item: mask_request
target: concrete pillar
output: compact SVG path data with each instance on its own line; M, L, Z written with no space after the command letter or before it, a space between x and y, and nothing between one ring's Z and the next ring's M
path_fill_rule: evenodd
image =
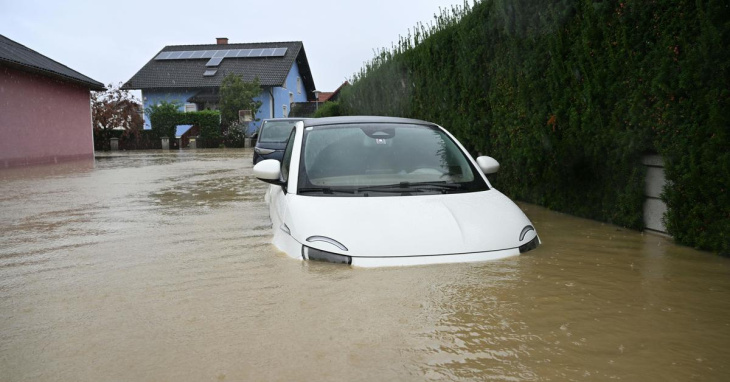
M664 170L664 164L662 158L658 155L648 155L642 158L642 164L646 166L645 193L645 199L643 207L644 224L646 229L663 233L667 233L666 227L663 221L664 216L667 210L666 204L661 199L661 194L666 184L666 180Z
M119 150L119 146L118 141L119 143L119 138L111 138L110 141L110 146L112 151L117 151Z
M188 148L192 149L196 149L196 138L198 137L191 137L189 140L189 144Z
M161 142L163 151L164 150L169 150L169 138L167 137L161 137Z

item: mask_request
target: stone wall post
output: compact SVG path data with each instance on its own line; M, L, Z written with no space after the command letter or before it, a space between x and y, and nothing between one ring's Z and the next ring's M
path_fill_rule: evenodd
M161 142L163 151L164 150L169 150L169 138L167 137L161 137Z
M119 138L110 138L110 143L111 151L118 151L119 149Z

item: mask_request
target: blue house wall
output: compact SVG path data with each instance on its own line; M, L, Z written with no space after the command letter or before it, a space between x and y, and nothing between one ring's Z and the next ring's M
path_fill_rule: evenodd
M291 102L307 102L307 92L314 89L305 89L304 82L300 76L298 65L294 63L287 76L285 82L285 87L264 87L262 92L255 100L261 101L262 105L256 115L254 124L258 129L263 119L276 118L282 118L289 115L291 108ZM170 102L176 101L180 103L179 111L184 111L184 106L188 99L194 96L201 89L186 89L178 91L161 90L157 91L153 90L143 90L142 95L145 110L152 105L158 104L163 101ZM149 117L145 112L145 129L151 128ZM286 106L286 115L283 107Z
M274 118L282 118L289 115L291 108L291 101L296 102L307 102L307 91L312 91L305 89L303 81L300 76L298 65L294 63L287 76L285 82L285 87L269 87L265 88L261 96L257 97L257 100L261 101L262 105L255 117L260 121L255 123L258 127L263 119ZM283 106L287 106L285 115ZM296 85L299 78L299 89Z

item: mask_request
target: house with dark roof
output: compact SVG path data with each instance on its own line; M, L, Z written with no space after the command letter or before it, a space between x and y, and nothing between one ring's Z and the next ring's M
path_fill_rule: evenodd
M93 158L94 150L90 103L90 90L100 91L105 89L103 84L0 34L0 138L0 167L6 167L29 164L54 163L71 159Z
M230 45L227 38L217 38L216 44L202 45L184 45L166 46L139 70L122 88L133 90L141 90L145 109L162 101L172 102L177 100L181 105L181 111L196 111L208 109L216 110L219 102L219 90L223 78L232 73L242 76L244 81L250 82L258 77L262 90L257 99L263 103L254 119L278 118L288 116L293 103L314 100L314 83L304 47L302 42L235 43ZM145 128L149 128L149 117L145 116Z

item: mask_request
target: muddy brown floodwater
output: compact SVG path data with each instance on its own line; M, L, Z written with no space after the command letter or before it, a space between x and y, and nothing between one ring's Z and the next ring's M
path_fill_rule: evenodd
M501 380L506 381L720 381L730 379L730 259L674 245L663 237L638 233L521 204L537 228L545 244L528 254L494 262L402 268L361 269L289 259L270 245L270 221L262 196L266 186L251 177L251 150L204 150L177 152L139 152L99 157L96 161L0 171L0 381L345 381Z

